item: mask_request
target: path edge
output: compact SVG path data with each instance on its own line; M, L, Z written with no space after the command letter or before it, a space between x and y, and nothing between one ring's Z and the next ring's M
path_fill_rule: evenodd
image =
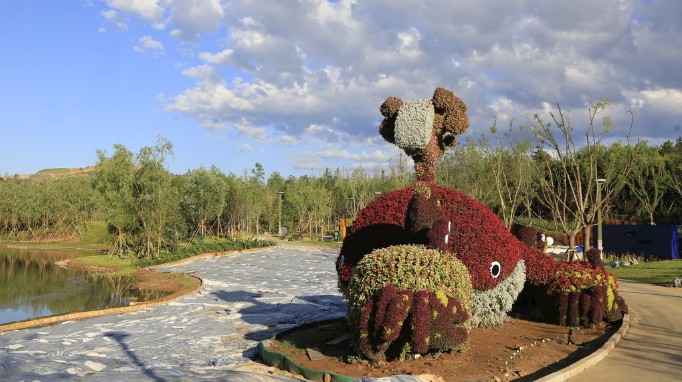
M616 346L629 329L629 324L630 318L629 314L624 314L621 326L617 332L613 334L605 344L600 348L586 357L585 357L561 370L555 372L537 380L539 382L562 382L581 373L590 367L595 365L607 357L608 355Z

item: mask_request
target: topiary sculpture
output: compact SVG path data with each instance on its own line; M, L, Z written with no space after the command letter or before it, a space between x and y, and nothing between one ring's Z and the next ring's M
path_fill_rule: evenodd
M354 269L364 257L377 249L395 245L418 244L450 254L466 266L474 292L471 312L471 325L496 325L503 322L514 301L523 288L525 279L544 295L547 302L557 295L567 302L558 307L550 317L552 321L565 323L570 304L572 316L590 317L592 323L601 315L595 301L606 301L602 318L617 319L627 309L615 288L602 289L601 284L577 290L574 297L562 294L559 289L550 287L551 283L559 279L563 266L541 251L526 246L511 234L492 211L459 191L435 185L436 162L446 148L456 143L455 137L469 128L465 103L448 90L438 87L431 99L406 102L391 96L381 105L380 111L384 118L378 130L384 139L401 147L415 162L416 186L393 191L379 196L358 214L345 239L336 263L340 288L346 295L350 307L357 303L347 289L355 277ZM403 313L421 309L415 296L421 291L397 287L384 295L382 291L392 283L373 291L370 305L362 305L368 314L381 314L383 307L390 305L384 298L394 300L397 293L409 302L405 305ZM350 309L349 321L358 320L358 309ZM595 308L580 310L580 301ZM413 348L423 350L418 341L412 343ZM373 321L374 326L381 325L381 321Z
M402 357L408 351L424 354L430 350L444 351L453 349L464 350L468 343L468 322L472 301L472 289L466 268L460 261L443 252L415 245L400 245L376 250L370 255L364 257L356 266L347 291L348 301L348 320L357 350L366 357L375 361Z

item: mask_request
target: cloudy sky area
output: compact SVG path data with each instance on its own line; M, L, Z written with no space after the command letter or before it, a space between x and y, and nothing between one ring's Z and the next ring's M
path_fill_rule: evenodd
M495 115L505 126L512 118L518 126L526 122L528 113L545 113L558 102L572 114L577 129L583 125L589 99L609 98L615 103L608 111L620 131L629 128L627 106L636 110L632 136L657 144L682 136L682 0L587 0L561 1L492 0L424 1L281 0L231 1L209 0L86 0L56 1L25 0L0 2L0 83L1 127L0 175L32 172L51 167L81 167L96 164L96 149L113 152L113 144L121 144L136 153L142 146L153 146L160 135L175 145L175 156L168 164L173 173L214 165L226 172L238 173L260 161L268 174L275 170L285 175L318 174L321 168L352 167L377 168L395 160L398 149L384 142L377 132L380 105L388 95L408 99L429 98L437 86L450 88L468 104L471 126L460 140L488 131Z

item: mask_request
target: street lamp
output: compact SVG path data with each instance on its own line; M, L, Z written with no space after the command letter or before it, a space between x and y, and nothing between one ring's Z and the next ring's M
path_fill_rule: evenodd
M597 184L597 222L598 226L597 231L597 248L603 253L602 229L602 219L601 212L602 208L601 189L602 183L606 182L606 179L600 178L595 180ZM600 254L600 256L603 260L603 254Z
M280 191L276 192L279 196L279 215L278 234L281 238L283 236L282 233L282 226L281 222L282 210L282 201L284 192Z
M356 198L352 197L350 199L352 202L352 207L353 205L352 213L354 217L356 213L356 206L355 199Z

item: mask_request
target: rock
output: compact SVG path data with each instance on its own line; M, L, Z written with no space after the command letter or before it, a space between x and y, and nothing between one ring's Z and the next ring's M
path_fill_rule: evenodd
M437 375L429 374L419 374L421 375L416 375L416 378L423 382L445 382L443 377Z
M326 357L316 348L306 348L306 352L308 356L311 361L315 361L324 359Z
M106 368L106 365L96 362L90 361L86 361L84 365L89 368L97 372L98 372Z

